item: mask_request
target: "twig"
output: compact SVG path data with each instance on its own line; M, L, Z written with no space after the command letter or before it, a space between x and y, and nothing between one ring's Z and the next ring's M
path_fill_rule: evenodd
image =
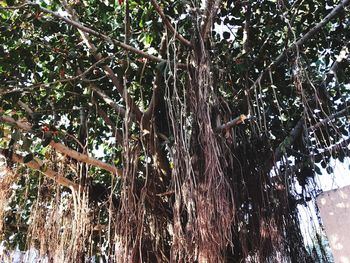
M163 11L156 1L157 0L151 0L151 2L156 11L159 15L161 18L163 22L170 31L171 33L175 35L175 36L180 42L186 46L191 47L192 47L191 42L186 39L180 34L177 32L165 15Z

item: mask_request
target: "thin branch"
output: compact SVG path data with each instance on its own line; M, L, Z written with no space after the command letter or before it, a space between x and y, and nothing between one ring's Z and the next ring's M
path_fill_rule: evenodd
M16 103L23 108L27 113L27 114L31 116L33 113L33 112L28 105L23 102L23 101L20 100Z
M42 11L43 12L51 15L61 20L62 20L76 28L84 32L98 37L108 42L112 43L121 48L125 50L136 54L146 58L152 61L159 62L166 62L166 60L160 58L140 50L108 36L108 35L104 34L85 26L78 22L72 20L61 15L57 12L55 12L43 7L36 3L32 2L27 2L27 4L36 7ZM180 63L176 65L180 68L187 69L187 65Z
M84 162L93 166L95 166L103 169L115 175L122 176L122 170L119 169L114 166L101 161L84 154L82 154L60 143L57 143L53 141L51 141L49 145L59 152L68 156L78 161ZM32 126L27 122L19 121L21 120L16 120L11 117L3 115L0 115L0 122L3 122L17 127L28 132L33 132L32 130Z
M4 115L0 115L0 122L6 123L10 125L13 125L21 129L27 131L31 131L32 129L32 125L31 127L30 123L19 120L16 120L9 116Z
M98 96L102 98L104 102L115 110L117 114L124 118L126 114L126 110L122 107L119 105L114 101L103 91L96 86L94 85L90 85L91 90L95 92ZM133 119L135 120L135 116Z
M131 30L130 21L130 15L129 0L125 0L125 17L124 19L125 25L124 29L125 33L125 38L124 43L129 45L130 41Z
M250 89L251 90L255 89L254 88L263 77L264 75L277 66L284 60L288 53L290 53L300 48L304 43L310 39L317 33L321 30L323 26L327 24L330 20L336 16L342 11L344 10L346 6L350 4L350 0L342 0L329 14L305 34L299 40L294 43L289 47L272 62L271 62L269 66L262 71L254 82Z
M150 121L154 112L154 109L158 108L159 104L162 99L164 100L165 99L161 97L162 95L161 81L163 76L163 73L161 69L157 69L154 82L153 87L152 97L147 109L145 111L142 118L142 124L143 128L149 129L147 124L151 122ZM159 52L162 57L166 56L166 51L167 45L166 36L164 35L161 42L161 46Z
M151 2L156 11L159 15L161 18L163 22L171 33L175 35L175 36L180 42L186 46L191 47L192 47L191 42L186 39L180 34L177 32L165 15L163 11L156 1L157 0L151 0Z
M300 118L296 125L291 131L289 135L276 149L274 153L274 161L276 162L280 160L283 154L283 148L285 149L294 144L297 138L301 133L303 131L304 125L304 118ZM288 141L287 139L288 137Z
M123 137L120 133L117 128L108 116L106 112L100 107L99 106L97 102L96 102L94 98L92 98L92 102L95 106L97 110L98 115L99 115L110 128L111 129L114 136L115 136L118 143L118 144L122 146L123 144Z
M115 56L108 56L104 58L102 58L92 65L86 70L75 77L62 79L47 83L41 83L17 89L14 89L7 91L0 92L0 95L8 94L16 92L25 92L30 91L37 88L52 86L58 84L75 81L80 79L84 79L85 76L100 64L104 62L109 59L113 58Z
M120 81L113 71L109 66L105 65L103 68L106 75L112 82L117 89L120 95L125 99L127 104L130 108L130 111L134 114L137 121L140 122L142 115L141 111L127 91L124 86L122 81ZM100 60L102 57L101 53L99 53L96 47L92 42L90 38L87 33L83 31L78 29L78 31L82 37L83 41L90 51L94 56L96 60ZM74 9L73 9L67 4L66 0L61 0L64 7L68 12L72 18L73 22L81 24L80 23L79 19Z
M16 6L12 6L0 7L0 10L15 10L20 9L28 5L28 3L23 3L23 4Z
M312 126L308 128L308 131L314 131L320 127L325 125L326 124L330 121L334 120L336 118L345 114L349 112L350 106L350 105L347 105L344 109L337 112L331 115L319 122Z
M98 114L110 128L111 129L114 136L115 136L118 143L118 144L122 146L123 144L123 137L108 116L106 112L97 105L96 104Z
M350 143L350 137L348 138L343 140L328 147L329 148L324 149L329 152L336 151L342 149L344 147L348 147ZM322 154L321 152L320 154Z
M23 164L28 167L32 169L40 171L43 174L47 177L54 180L56 182L63 186L67 187L74 190L74 191L78 191L79 189L79 185L64 177L60 175L56 172L48 168L44 167L42 161L38 159L34 159L28 162L24 162L24 158L20 155L13 153L11 157L10 157L12 161ZM6 150L2 149L0 149L0 154L5 155L6 155Z
M251 16L251 6L249 2L246 7L245 16L245 20L243 34L243 53L249 53L251 45L251 22L250 24Z

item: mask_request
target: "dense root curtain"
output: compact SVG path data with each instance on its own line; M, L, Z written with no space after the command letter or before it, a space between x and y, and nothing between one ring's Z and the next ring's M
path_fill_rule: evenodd
M230 186L225 176L226 168L221 158L221 146L215 133L211 118L213 104L217 103L216 96L213 88L210 70L209 55L204 46L203 37L198 33L193 44L194 48L189 68L188 82L181 91L175 84L172 88L172 95L168 99L175 143L172 151L174 163L173 174L173 181L175 189L174 220L174 231L172 251L172 262L192 262L198 260L202 262L223 262L226 248L232 239L231 234L231 229L234 219L235 206L233 200L233 194ZM189 94L187 98L180 98L178 94Z

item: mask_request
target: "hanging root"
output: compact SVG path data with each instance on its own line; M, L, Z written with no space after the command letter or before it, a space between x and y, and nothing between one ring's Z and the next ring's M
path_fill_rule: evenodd
M59 187L52 187L44 183L40 188L38 198L33 208L29 221L28 238L27 243L30 254L27 253L25 261L29 261L33 254L31 253L38 253L38 259L47 258L53 262L84 262L92 253L91 248L86 246L88 240L93 231L90 219L88 198L86 194L73 192L72 195L60 191ZM50 206L43 205L47 202L51 203ZM49 196L53 196L52 200Z
M172 257L172 262L192 262L196 260L200 262L223 262L225 250L232 239L231 235L235 209L233 199L233 193L225 175L226 169L220 155L222 148L212 125L211 114L212 108L217 101L212 84L209 60L201 38L198 33L198 50L194 50L189 77L191 85L187 85L188 90L182 90L174 83L172 90L167 97L170 118L172 123L174 138L174 144L172 160L174 160L173 181L175 188L175 194ZM183 98L180 94L190 94L188 98Z
M13 171L6 167L6 160L2 161L0 165L0 236L2 237L4 233L4 218L6 213L6 209L10 201L11 196L13 191L12 186L17 180L18 178L17 174Z

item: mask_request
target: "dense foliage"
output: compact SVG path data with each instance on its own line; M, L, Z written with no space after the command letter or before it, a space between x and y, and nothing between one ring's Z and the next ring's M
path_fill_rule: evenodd
M4 246L37 253L36 257L47 258L55 262L88 262L94 257L116 262L312 262L326 256L320 243L315 254L303 243L297 207L314 199L319 190L313 179L325 169L330 176L334 172L330 162L334 158L343 161L349 154L349 47L350 31L349 0L305 1L298 0L222 1L218 0L166 1L120 0L116 1L60 0L31 2L0 1L0 150L3 162L0 199L1 231Z

